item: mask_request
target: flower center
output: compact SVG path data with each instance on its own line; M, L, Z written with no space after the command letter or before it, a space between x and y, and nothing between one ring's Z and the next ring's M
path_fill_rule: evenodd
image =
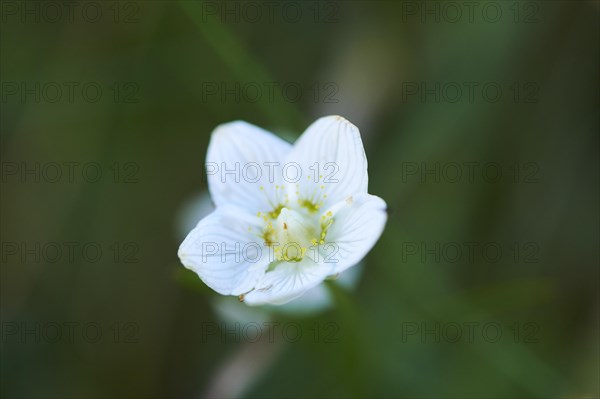
M320 216L316 211L316 207L312 204L304 204L305 200L295 210L287 206L279 205L272 211L258 214L266 221L261 235L266 245L272 248L274 256L276 261L299 262L307 256L314 260L318 259L319 245L324 244L328 228L333 223L332 212Z

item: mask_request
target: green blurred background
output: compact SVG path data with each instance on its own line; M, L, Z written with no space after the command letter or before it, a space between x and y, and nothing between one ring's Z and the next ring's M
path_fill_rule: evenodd
M472 10L462 2L369 1L272 3L168 1L76 2L71 19L64 3L2 1L1 36L1 243L1 395L7 398L185 398L208 396L272 397L509 398L595 398L599 396L598 143L599 3L594 1L472 2ZM186 229L180 223L182 209L207 190L203 164L211 130L220 123L243 119L293 140L318 116L340 113L360 128L369 161L370 192L387 200L390 216L382 238L366 258L360 280L353 292L328 282L335 304L326 311L302 316L276 312L269 319L301 328L303 339L251 342L220 333L223 319L212 292L181 266L175 253ZM265 317L267 310L240 307L242 317ZM333 340L313 337L315 330L334 327ZM500 257L489 258L482 248L502 248ZM475 243L474 258L465 257L468 243ZM477 165L471 181L466 165ZM218 332L205 340L206 326ZM464 172L455 180L456 164ZM457 325L464 334L454 340ZM472 340L465 332L474 325ZM66 336L70 324L75 337Z

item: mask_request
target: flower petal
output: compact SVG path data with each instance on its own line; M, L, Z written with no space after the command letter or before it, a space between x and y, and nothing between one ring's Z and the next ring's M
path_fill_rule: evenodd
M235 121L218 126L212 134L207 153L207 164L208 184L212 199L217 207L227 204L237 205L250 210L254 213L260 211L270 211L272 206L280 202L278 198L284 194L275 190L276 186L282 184L283 180L282 167L283 161L291 149L291 144L256 126L242 121Z
M331 262L334 266L334 273L339 273L356 264L367 254L377 241L383 232L387 218L386 204L381 198L368 194L364 194L354 197L350 197L342 203L338 203L330 208L333 214L334 221L327 233L326 241L331 248L325 256L325 262Z
M349 196L367 192L368 184L367 161L360 135L358 128L345 119L339 116L326 116L312 123L294 145L286 160L286 164L295 162L301 166L302 176L297 185L298 196L310 199L317 203L321 203L326 207L336 202L341 201ZM295 174L291 177L295 179Z
M277 264L274 269L266 273L255 289L245 296L245 302L250 305L273 304L284 304L300 296L323 281L328 275L332 274L332 266L315 262L306 256L301 262L282 262Z
M188 235L179 248L178 255L183 265L197 273L201 280L214 290L223 295L239 295L251 290L263 275L269 263L269 255L261 239L253 233L260 232L261 228L257 218L250 215L245 211L233 206L224 206L219 208L202 220L198 224Z

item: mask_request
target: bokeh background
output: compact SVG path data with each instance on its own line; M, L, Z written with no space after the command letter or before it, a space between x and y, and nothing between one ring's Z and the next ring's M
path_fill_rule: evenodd
M598 199L599 3L595 1L474 2L471 10L461 2L373 1L264 3L172 1L76 2L71 15L63 2L3 1L1 28L1 323L1 395L10 398L374 397L409 398L596 398L599 394ZM385 233L365 260L353 290L327 281L331 305L315 313L260 309L223 301L180 265L175 251L207 198L203 162L212 129L220 123L241 118L293 141L317 116L340 113L360 128L369 161L370 192L385 199L390 209ZM268 320L302 331L298 340L275 329L273 343L264 336L257 342L235 327Z

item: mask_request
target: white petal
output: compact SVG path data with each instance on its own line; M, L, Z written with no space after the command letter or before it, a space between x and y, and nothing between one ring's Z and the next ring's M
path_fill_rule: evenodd
M277 205L283 193L275 189L275 185L281 185L283 181L282 169L285 158L292 148L290 144L265 130L251 124L241 121L236 121L218 126L213 132L207 153L207 169L209 190L216 206L221 206L227 204L233 204L250 210L254 213L260 211L270 211L273 205Z
M260 238L255 234L260 232L259 219L247 214L244 210L231 206L224 206L219 208L202 220L198 224L188 235L179 248L178 255L183 265L197 273L204 283L217 292L224 295L239 295L251 290L263 275L269 263L269 254Z
M276 265L274 269L266 273L254 290L245 296L245 302L250 305L271 304L284 304L300 296L323 281L328 275L332 274L332 266L315 262L306 256L301 262L282 262Z
M321 199L325 207L350 196L368 192L367 160L358 128L345 119L339 116L328 116L319 119L309 126L303 134L296 142L286 161L288 163L297 162L301 167L302 177L298 183L299 196L310 199ZM326 194L326 199L321 195Z
M311 315L331 308L333 304L333 299L328 287L324 284L319 284L308 290L302 295L294 300L282 305L273 306L273 310L279 313L289 314L298 316L303 315Z
M327 310L333 306L334 300L328 287L324 284L318 284L299 297L292 301L283 305L273 306L273 310L279 313L283 313L295 315L310 315ZM359 264L347 270L336 278L334 283L345 290L351 291L355 289L363 270L363 263Z
M367 194L363 194L355 197L350 197L342 203L335 204L332 209L334 221L327 233L326 241L330 246L328 252L322 254L327 258L326 262L331 262L334 266L334 273L339 273L361 261L374 245L382 234L387 219L386 206L385 202L379 197Z

